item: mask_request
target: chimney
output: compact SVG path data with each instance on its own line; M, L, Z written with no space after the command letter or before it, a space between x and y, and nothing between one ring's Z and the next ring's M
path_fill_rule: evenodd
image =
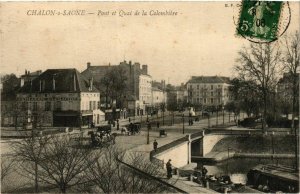
M42 80L39 81L40 86L39 90L40 88L40 92L42 92Z
M87 62L87 69L90 68L91 64L90 62Z
M89 90L92 91L93 87L93 77L89 79Z
M76 90L76 77L74 73L73 78L73 88L75 92Z
M148 74L148 69L147 65L142 65L142 70L143 74Z
M132 65L132 61L129 61L129 65Z
M27 70L25 68L25 75L27 75Z
M56 75L53 75L53 80L52 81L53 87L53 91L55 91L55 87L56 85L54 76Z

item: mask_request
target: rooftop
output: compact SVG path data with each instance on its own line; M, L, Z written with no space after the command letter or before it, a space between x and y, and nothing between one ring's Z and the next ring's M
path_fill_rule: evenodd
M229 83L230 80L229 77L219 76L192 76L190 80L186 83Z
M31 81L33 82L27 82L18 92L22 93L37 92L53 92L57 93L68 92L99 92L99 90L94 87L93 86L91 90L89 90L90 82L75 69L71 69L49 69L44 72L36 78Z

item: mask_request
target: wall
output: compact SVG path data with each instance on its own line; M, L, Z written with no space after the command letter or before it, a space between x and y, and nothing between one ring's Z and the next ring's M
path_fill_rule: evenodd
M202 154L204 154L201 156L204 156L211 151L217 142L226 137L228 136L226 135L205 135L201 142L203 143L203 147L202 145L203 150Z
M169 159L173 160L171 162L172 166L177 168L182 167L188 164L189 162L189 145L187 141L186 141L167 150L159 154L155 155L155 158L162 160L166 163L167 163ZM165 164L164 163L164 168L165 168Z

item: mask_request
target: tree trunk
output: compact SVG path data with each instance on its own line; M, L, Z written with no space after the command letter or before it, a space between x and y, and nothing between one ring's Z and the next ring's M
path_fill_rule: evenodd
M35 164L35 192L38 193L39 193L38 178L38 165L36 161Z
M267 94L266 89L264 89L263 94L264 108L262 118L262 131L265 132L266 130L266 123L267 109Z
M293 78L293 88L292 95L293 93L292 108L292 121L291 125L292 131L294 128L295 138L295 152L296 162L295 169L297 172L298 168L299 161L298 154L298 137L297 128L295 126L295 116L297 109L296 104L297 88L297 75L294 75Z

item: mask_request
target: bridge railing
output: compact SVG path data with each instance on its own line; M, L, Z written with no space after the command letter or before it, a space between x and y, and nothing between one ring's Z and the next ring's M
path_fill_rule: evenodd
M164 145L160 147L155 151L156 150L152 150L150 153L150 158L151 160L154 156L159 154L167 150L172 148L185 142L188 141L188 136L189 135L185 136L169 143Z

